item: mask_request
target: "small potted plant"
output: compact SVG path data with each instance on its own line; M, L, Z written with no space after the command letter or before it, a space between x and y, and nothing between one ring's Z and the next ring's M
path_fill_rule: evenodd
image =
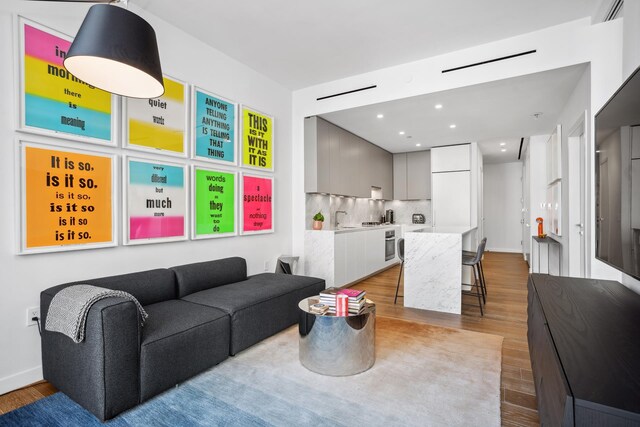
M313 230L321 230L323 226L324 217L321 212L320 210L318 213L314 215L313 220Z

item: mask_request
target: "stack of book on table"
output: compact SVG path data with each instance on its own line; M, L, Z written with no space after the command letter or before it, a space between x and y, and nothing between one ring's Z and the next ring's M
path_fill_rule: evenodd
M327 313L329 308L329 306L321 302L317 302L319 303L311 304L309 307L309 309L312 313L317 314L323 315Z
M332 314L336 314L336 295L346 295L348 298L348 311L349 315L359 314L364 310L366 292L361 290L351 289L344 289L332 287L320 292L320 303L324 304L328 306L328 313Z

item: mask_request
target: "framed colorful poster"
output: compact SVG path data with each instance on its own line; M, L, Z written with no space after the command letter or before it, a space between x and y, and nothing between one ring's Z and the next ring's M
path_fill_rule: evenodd
M210 169L197 166L192 167L192 207L193 216L192 227L192 239L198 239L220 237L237 235L236 218L236 195L237 191L236 178L236 173Z
M138 244L187 240L187 206L186 169L185 165L176 164L148 159L125 157L124 193L124 244Z
M20 158L21 236L19 252L23 254L108 247L116 245L113 201L115 156L36 143L20 141Z
M274 222L273 199L274 193L273 178L261 176L244 174L241 174L242 200L242 234L270 233L274 231Z
M149 99L123 98L124 133L123 138L125 147L144 151L186 157L187 153L187 126L188 118L187 100L188 92L186 83L164 75L165 93L159 98Z
M236 147L237 143L236 120L237 105L231 101L205 91L194 86L192 96L193 111L192 130L192 157L228 165L237 165Z
M242 106L241 111L241 119L242 137L241 141L242 159L242 167L251 168L266 171L274 171L274 119L270 116L257 111L246 106Z
M72 140L103 144L115 145L112 136L114 126L113 103L114 95L87 84L70 74L62 65L72 38L20 17L18 21L20 46L19 50L20 76L20 119L19 128L24 131L48 135L54 134Z

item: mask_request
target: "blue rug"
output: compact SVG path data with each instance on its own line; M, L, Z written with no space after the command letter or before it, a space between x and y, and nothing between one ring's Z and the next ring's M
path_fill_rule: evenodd
M329 377L316 374L301 366L298 359L298 327L293 327L248 349L176 387L163 393L103 424L92 415L62 393L57 393L0 417L0 426L222 426L337 426L358 425L377 426L400 425L405 426L500 425L500 378L502 337L378 317L376 321L376 362L372 368L360 374L346 377Z

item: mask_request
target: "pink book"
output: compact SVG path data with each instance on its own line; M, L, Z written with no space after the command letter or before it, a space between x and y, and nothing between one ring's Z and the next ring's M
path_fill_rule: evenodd
M341 289L336 292L336 293L346 295L351 298L356 298L360 296L364 291L353 289Z

